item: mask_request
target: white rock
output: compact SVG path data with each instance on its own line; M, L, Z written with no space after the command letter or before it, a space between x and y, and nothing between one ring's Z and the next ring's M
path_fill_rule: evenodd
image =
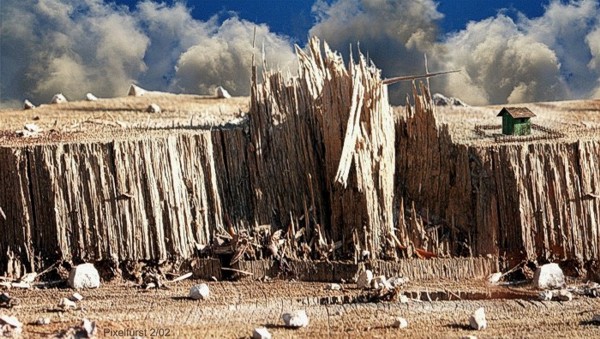
M55 104L66 103L67 101L66 97L61 93L59 93L54 95L51 101L52 104Z
M285 326L294 328L298 328L305 327L309 324L309 320L305 310L299 310L288 313L284 313L282 316L282 320L284 321Z
M361 255L364 261L365 260L366 260L370 258L370 251L368 250L362 250Z
M488 282L491 284L497 284L503 276L501 272L497 272L492 274L488 277Z
M534 275L533 281L535 286L539 289L558 289L564 287L565 283L563 272L557 263L550 263L538 267Z
M408 278L400 277L392 277L387 280L388 284L392 287L398 287L403 285L407 283L409 280Z
M272 338L271 334L267 329L263 327L259 327L254 329L252 338L255 339L270 339Z
M22 276L19 280L21 282L27 283L31 283L36 279L37 275L37 273L35 272L30 272L32 273L27 273ZM39 128L36 124L35 126L39 131Z
M22 328L22 324L16 317L12 316L4 315L0 315L0 324L5 324L17 329L18 329Z
M50 318L45 317L43 318L38 318L35 323L37 325L47 325L51 323L51 322Z
M81 327L85 330L89 338L95 337L97 330L96 322L91 321L85 318L82 321Z
M556 299L560 301L572 301L573 297L572 293L567 290L563 289L556 294Z
M128 96L134 96L136 97L145 95L147 91L144 89L140 87L135 85L136 84L131 84L131 85L128 91Z
M342 286L341 285L336 283L331 283L333 284L329 284L328 287L329 290L341 290L342 288Z
M76 292L74 293L73 294L70 299L73 301L77 302L83 300L83 296L80 294Z
M401 304L408 303L409 301L409 297L404 294L400 294L399 300Z
M24 127L25 130L32 133L38 133L42 131L42 130L38 125L31 123L27 124L25 124ZM37 274L36 275L37 277Z
M397 317L395 321L393 326L396 328L398 328L402 329L408 327L408 323L406 319L401 317Z
M147 113L161 113L161 108L157 104L153 103L149 105L146 110Z
M361 272L357 280L357 287L360 288L368 288L371 286L371 282L373 279L373 274L371 270L366 270L362 272Z
M392 287L388 282L385 276L384 275L380 275L372 279L372 280L371 284L373 288L378 290L381 289L392 289Z
M76 306L77 306L75 302L67 298L62 298L58 305L58 307L64 310L66 310L72 308L76 308Z
M35 109L33 108L37 107L28 100L24 100L24 104L23 107L25 110L30 109Z
M209 297L210 293L208 285L204 283L203 283L191 287L190 291L189 292L189 298L196 300L202 299L203 300L207 299Z
M479 308L473 313L469 319L469 323L471 328L475 330L482 330L486 328L487 326L487 322L485 316L485 312L483 307Z
M96 96L91 93L87 93L86 96L86 100L89 101L96 101L99 99Z
M228 92L228 91L223 88L224 87L218 86L216 90L216 97L219 98L231 98L231 96Z
M542 301L551 301L553 297L553 292L549 290L544 290L546 291L541 291L538 295L539 300Z
M100 279L99 274L93 264L89 263L84 263L86 264L81 264L71 269L69 276L69 286L76 289L91 288L98 288L100 285Z

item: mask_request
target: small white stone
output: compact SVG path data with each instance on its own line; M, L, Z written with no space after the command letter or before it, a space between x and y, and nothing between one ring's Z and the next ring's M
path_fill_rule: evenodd
M22 324L16 317L12 316L4 315L0 315L0 324L5 324L10 326L16 329L18 329L22 328Z
M479 308L470 316L469 321L470 327L475 330L482 330L486 328L487 327L487 323L485 315L484 307L480 307L482 308Z
M216 93L215 93L217 98L231 98L231 95L228 93L229 92L222 87L220 86L216 88Z
M303 310L299 310L288 313L284 313L282 316L285 326L294 328L298 328L305 327L309 324L309 320L307 315L305 311Z
M57 104L66 103L67 101L66 97L61 93L59 93L54 95L51 101L52 104Z
M128 91L128 96L136 96L134 97L144 96L144 93L145 95L147 91L144 89L140 87L133 84L132 83Z
M392 289L392 286L388 283L386 278L384 275L380 275L372 279L372 280L371 284L373 288L377 290L382 289Z
M406 319L401 317L397 317L395 321L393 326L396 328L403 329L407 327L408 327L408 323Z
M147 113L161 113L161 108L157 104L153 103L149 105L146 110Z
M66 310L72 308L76 308L76 303L73 301L67 298L62 298L58 305L58 307L64 310Z
M74 293L73 294L70 299L73 301L78 302L82 300L83 300L83 296L80 294L76 292Z
M400 277L392 277L387 280L388 284L392 287L398 287L403 285L407 283L408 282L408 278Z
M405 294L400 294L399 299L400 303L405 304L403 303L408 303L409 301L409 300L408 296L404 295Z
M503 276L501 272L497 272L492 274L488 277L488 282L491 284L497 284Z
M549 290L544 290L546 291L541 291L538 295L539 300L542 301L551 301L553 297L553 292Z
M38 318L35 323L37 325L47 325L51 323L51 322L50 318L44 317L46 318Z
M208 298L210 294L209 288L207 284L202 283L198 285L192 286L189 292L189 298L196 300L200 299L204 300Z
M85 330L88 335L88 339L89 338L95 337L97 330L96 323L87 319L84 318L82 321L81 327Z
M370 258L370 251L368 250L362 250L361 255L363 260L366 260Z
M263 327L259 327L254 329L252 338L255 339L270 339L272 338L271 334L267 329Z
M535 286L539 289L558 289L564 287L565 283L563 272L557 263L550 263L538 267L534 275L533 281Z
M563 289L556 294L556 299L560 301L572 301L573 297L572 293L567 290Z
M27 273L22 276L19 280L21 282L27 283L31 283L36 279L37 275L37 273L35 272L30 272L32 273ZM35 126L39 131L39 128L36 124Z
M38 133L42 131L42 130L38 125L31 123L29 123L24 125L24 129L29 132L34 133ZM37 276L37 274L34 275Z
M94 265L90 263L87 263L76 266L71 269L69 276L69 286L76 289L91 288L98 288L100 285L100 279L99 274Z
M96 101L99 99L96 96L91 93L87 93L86 96L86 100L89 101Z
M339 284L335 283L332 283L328 285L328 289L331 290L341 290L342 288L343 287Z
M23 109L27 110L30 109L34 109L36 106L28 100L24 100L24 102Z
M362 272L361 272L357 280L357 287L360 288L368 288L371 286L371 282L373 279L373 274L371 270L366 270Z

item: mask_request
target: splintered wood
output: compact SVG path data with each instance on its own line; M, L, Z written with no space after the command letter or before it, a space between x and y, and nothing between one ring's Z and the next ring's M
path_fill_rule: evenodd
M279 73L266 73L264 85L254 82L249 116L252 133L252 147L250 172L255 183L259 183L255 196L255 206L261 206L255 219L260 223L273 222L273 211L292 211L293 215L302 215L308 200L319 222L324 224L327 236L334 242L341 242L343 252L353 251L355 245L369 250L375 257L379 256L381 244L392 233L393 217L392 211L394 182L394 142L395 136L393 111L389 105L386 86L382 85L379 70L369 66L361 54L358 63L350 62L347 69L340 55L331 51L325 42L322 56L320 43L316 38L311 40L309 54L297 48L300 67L300 76L286 81ZM284 224L291 222L286 215L279 215ZM353 238L356 233L361 242L356 243Z

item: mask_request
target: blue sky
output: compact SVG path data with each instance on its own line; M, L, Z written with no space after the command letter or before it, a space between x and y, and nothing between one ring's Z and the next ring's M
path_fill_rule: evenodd
M193 16L201 20L207 20L216 14L223 18L234 12L241 18L258 23L266 23L274 32L286 35L302 44L306 42L309 29L315 24L315 18L311 10L315 2L311 0L203 0L187 2ZM449 1L437 1L439 11L445 16L441 21L441 34L464 29L468 21L479 21L502 12L514 17L519 12L531 18L541 16L549 1L521 0L516 1L506 0L453 0ZM134 9L138 1L119 0L115 3L124 4ZM165 3L174 3L170 0Z
M153 90L181 93L211 94L217 86L223 86L234 95L249 95L250 55L263 52L270 67L296 72L294 44L304 47L309 36L318 36L347 60L352 46L355 54L357 44L382 71L383 77L423 73L426 53L430 71L462 70L457 74L432 79L431 87L434 92L457 97L472 105L515 103L600 97L600 0L496 0L436 1L432 0L242 0L180 1L80 0L1 0L0 6L0 106L20 106L25 98L37 104L47 102L54 94L62 92L68 99L77 100L91 92L100 97L122 96L131 83ZM409 87L395 84L389 90L392 104L401 104ZM252 43L255 30L257 45L253 50Z

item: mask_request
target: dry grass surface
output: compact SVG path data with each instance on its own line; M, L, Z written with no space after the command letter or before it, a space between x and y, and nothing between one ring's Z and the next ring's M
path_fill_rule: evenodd
M24 145L57 142L79 141L80 142L151 135L156 133L160 134L169 129L194 130L205 130L238 120L248 111L249 100L246 96L227 99L219 99L215 97L191 95L163 94L138 97L123 97L91 101L77 101L58 104L46 104L30 110L0 110L0 145ZM38 137L17 137L16 131L31 123L35 124L43 130ZM153 103L157 104L161 109L161 113L149 113L145 110Z
M482 146L498 144L494 139L494 134L501 134L501 118L496 116L503 106L527 107L537 115L531 119L532 123L561 132L566 136L556 139L549 138L535 141L536 142L551 142L558 141L569 142L577 140L600 140L600 100L578 100L576 101L567 101L510 105L503 105L479 107L462 107L440 106L436 107L436 114L439 124L447 124L453 140L458 143ZM475 131L475 125L498 125L497 130L486 130L486 136L479 136ZM531 133L535 136L544 135L543 131L535 130ZM397 107L398 112L405 108Z

